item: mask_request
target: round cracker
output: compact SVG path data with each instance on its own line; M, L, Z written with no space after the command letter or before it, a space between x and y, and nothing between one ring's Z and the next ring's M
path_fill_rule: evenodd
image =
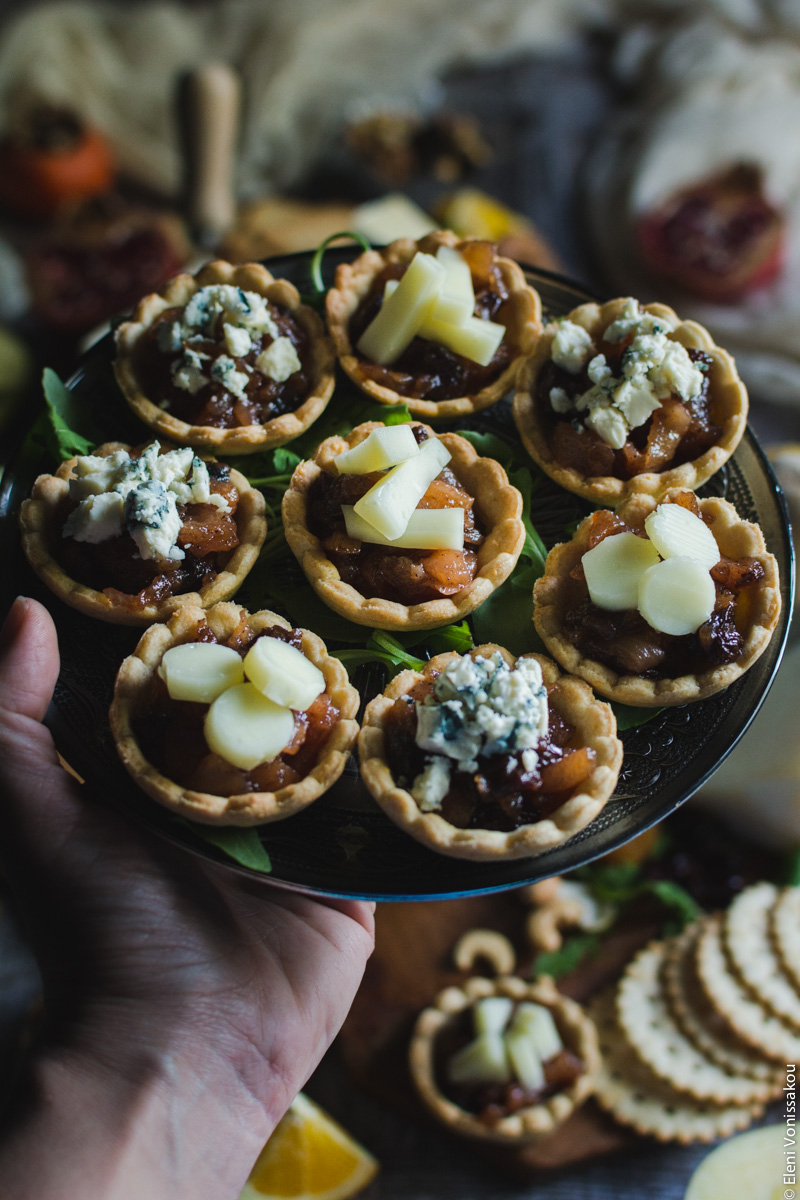
M768 1082L730 1073L703 1054L685 1034L673 1017L662 981L667 944L656 941L640 951L626 969L617 990L617 1018L626 1038L642 1061L661 1079L678 1091L698 1101L709 1101L719 1105L733 1104L744 1105L768 1100L774 1092Z
M722 1106L697 1101L677 1091L655 1075L631 1050L617 1024L613 992L596 996L589 1008L590 1015L596 1024L602 1057L602 1063L596 1079L595 1098L601 1107L621 1123L662 1142L710 1142L745 1128L762 1114L763 1105L732 1105Z
M800 1056L800 1038L779 1018L774 1016L760 1003L751 997L734 973L725 954L721 918L713 918L706 923L697 940L696 961L698 977L708 999L738 1037L767 1057L783 1064L797 1061Z
M665 992L673 1017L685 1034L704 1055L730 1073L770 1082L776 1090L783 1087L783 1073L778 1071L776 1064L763 1056L735 1036L730 1028L709 1002L698 980L695 965L696 944L702 922L691 926L669 941L665 957L663 979Z
M779 896L779 889L769 882L760 882L744 890L734 899L725 916L723 930L726 951L737 973L749 989L764 1006L787 1023L796 1031L800 1030L800 994L783 968L781 961L770 938L770 913Z
M770 930L778 956L784 969L796 987L800 990L800 887L788 887L780 893L772 910L770 921Z

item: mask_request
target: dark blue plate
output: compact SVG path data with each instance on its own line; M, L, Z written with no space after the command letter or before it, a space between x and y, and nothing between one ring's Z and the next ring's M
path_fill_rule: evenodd
M685 707L666 709L645 723L621 732L626 754L616 792L595 821L567 842L538 856L506 862L474 863L434 853L404 834L381 812L361 783L354 758L338 783L307 810L288 819L259 827L259 835L270 856L273 870L268 875L242 867L136 787L118 761L106 718L119 661L133 650L142 631L95 621L56 601L29 569L19 546L16 518L21 500L29 493L35 474L53 465L19 454L7 464L0 489L0 548L8 571L4 588L37 596L49 607L57 624L62 656L61 672L49 720L61 753L108 800L153 830L193 852L253 877L312 894L385 900L445 899L513 888L575 868L610 851L674 812L708 779L747 729L769 689L782 655L788 631L794 567L786 506L778 483L758 443L748 430L736 453L700 493L725 496L744 518L759 523L780 570L783 606L779 624L766 651L747 673L721 694ZM80 400L87 400L109 439L138 443L148 436L122 399L112 374L113 341L107 336L87 353L68 385ZM531 517L548 547L564 538L564 527L584 511L574 497L548 481L534 492ZM528 268L528 280L540 292L546 317L560 316L591 297L579 286L548 272ZM309 253L268 260L273 275L292 279L302 292L311 292ZM474 426L515 437L508 398L475 419ZM366 670L353 678L366 699L383 687L380 671ZM330 250L323 263L328 284L337 263L355 257L350 247Z

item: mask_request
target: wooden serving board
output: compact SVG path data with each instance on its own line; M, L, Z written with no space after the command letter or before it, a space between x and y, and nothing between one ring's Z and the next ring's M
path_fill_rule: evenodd
M516 891L444 902L379 905L376 915L376 948L338 1042L345 1067L358 1088L409 1119L430 1124L433 1120L416 1093L408 1067L408 1045L416 1017L446 985L461 984L467 976L452 965L452 949L461 935L475 926L497 930L509 937L518 952L518 974L528 977L531 953L523 932L527 908ZM470 1148L516 1178L525 1179L543 1170L561 1168L633 1146L639 1139L615 1123L590 1101L552 1134L533 1144L511 1153L505 1148L469 1142ZM636 950L659 932L655 925L622 927L604 940L602 953L559 981L560 990L581 1002L614 978Z

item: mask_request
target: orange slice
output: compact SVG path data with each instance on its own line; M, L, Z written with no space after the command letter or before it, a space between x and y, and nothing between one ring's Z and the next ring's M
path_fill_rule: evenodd
M260 1155L239 1200L344 1200L355 1195L373 1178L378 1169L378 1162L322 1109L300 1092L276 1128Z

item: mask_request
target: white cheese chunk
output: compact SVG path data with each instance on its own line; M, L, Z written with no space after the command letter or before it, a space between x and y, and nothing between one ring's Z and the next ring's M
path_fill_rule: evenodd
M258 371L279 383L285 382L293 374L300 370L302 365L294 344L289 337L281 336L274 340L269 347L260 353L255 361L255 366Z
M454 353L485 366L491 362L506 332L504 325L480 317L471 315L460 324L455 324L437 318L436 312L432 312L423 319L419 329L419 336L443 345Z
M503 996L488 996L480 999L476 1002L473 1012L473 1021L476 1034L502 1034L508 1022L514 1006L511 998Z
M68 517L63 528L63 536L71 536L75 541L97 544L119 535L124 531L124 501L122 496L114 491L97 495L91 495L81 501Z
M143 559L164 558L176 560L185 558L184 552L176 544L182 524L177 508L175 496L158 481L148 481L139 484L125 495L124 510L126 526Z
M244 682L244 671L241 656L230 647L212 643L189 642L169 648L163 656L157 672L166 684L170 697L175 700L210 704L227 688Z
M243 770L248 771L264 762L272 761L290 742L294 732L295 720L293 712L287 707L279 706L265 696L251 683L246 682L228 688L219 695L210 706L204 722L204 734L210 749L224 759Z
M551 349L551 357L555 364L571 374L580 374L595 349L589 332L581 326L568 320L564 320L559 323L553 338Z
M411 424L405 423L392 426L384 426L373 430L362 442L336 456L334 462L339 474L360 474L385 470L416 455L419 451L419 446L415 438Z
M436 317L442 320L455 323L464 321L473 314L475 305L474 290L470 268L463 256L454 247L443 245L437 251L436 258L444 267L446 272L434 310Z
M391 540L396 539L405 531L410 517L430 485L450 459L450 454L441 440L434 436L421 444L418 454L390 469L354 506L355 512L385 537Z
M504 1040L501 1036L494 1034L482 1034L455 1053L447 1062L447 1074L452 1083L502 1083L511 1081L512 1073L508 1063Z
M534 1042L527 1030L511 1030L503 1037L510 1066L516 1079L526 1088L535 1091L545 1086L545 1076L542 1062Z
M509 1027L508 1033L525 1033L530 1037L542 1062L548 1061L563 1049L563 1042L551 1010L546 1006L528 1001L522 1001L518 1005Z
M653 629L674 636L682 636L696 632L710 616L714 608L716 592L714 583L708 570L698 560L675 556L663 560L648 569L643 575L639 585L638 608L641 615Z
M675 503L662 503L645 519L645 528L649 538L662 558L681 556L698 560L707 571L719 563L720 553L714 534L701 518L689 509Z
M238 399L244 399L246 395L246 388L250 378L246 372L238 370L235 361L227 355L220 355L211 365L210 373L213 380L222 384L225 389Z
M415 509L410 516L405 530L398 538L388 539L356 513L353 506L341 505L348 537L368 543L407 548L464 550L464 510L458 507L445 509Z
M601 402L592 406L589 414L585 419L584 424L600 436L604 442L614 449L621 449L627 441L629 430L626 420L620 411L610 404Z
M234 325L226 321L223 325L223 334L229 354L234 357L244 357L249 353L252 347L251 333L248 329Z
M451 772L449 762L443 757L436 755L427 760L425 767L416 777L411 788L411 794L422 812L431 812L441 810L442 802L450 788Z
M325 679L322 671L294 646L275 637L262 636L255 641L245 657L244 670L247 677L261 692L275 703L299 711L306 711L325 689Z
M128 451L120 450L104 457L92 455L81 456L76 459L69 481L69 494L71 499L80 501L91 495L98 495L115 489L118 482L125 474L131 462Z
M386 297L379 311L362 335L357 345L359 352L376 363L385 365L395 361L411 342L439 293L446 274L445 268L431 255L417 252L392 294Z
M630 530L606 537L583 555L581 560L591 601L600 608L612 611L619 611L637 608L641 578L646 571L659 562L658 552L650 540L638 536Z

